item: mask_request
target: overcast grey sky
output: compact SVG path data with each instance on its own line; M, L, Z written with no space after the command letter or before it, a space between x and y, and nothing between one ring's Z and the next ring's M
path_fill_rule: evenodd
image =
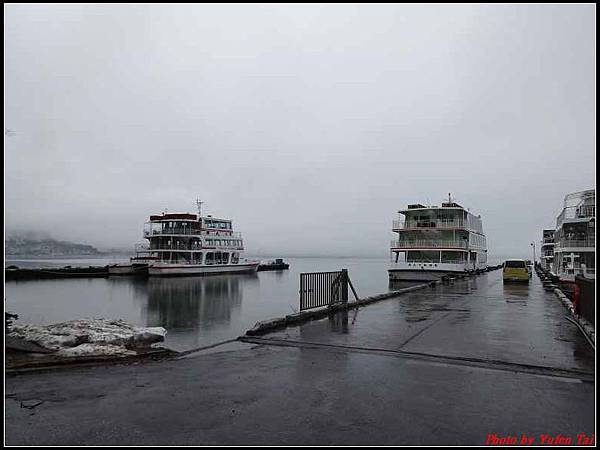
M15 131L5 135L6 230L45 230L57 238L93 244L101 248L130 247L141 238L142 225L149 215L164 210L194 212L195 197L203 198L206 212L230 218L244 235L249 254L387 255L396 210L415 202L438 204L451 192L457 201L482 216L491 256L530 255L530 241L539 241L542 227L553 227L565 193L595 187L595 6L533 5L528 6L274 5L150 6L9 5L5 7L5 128Z

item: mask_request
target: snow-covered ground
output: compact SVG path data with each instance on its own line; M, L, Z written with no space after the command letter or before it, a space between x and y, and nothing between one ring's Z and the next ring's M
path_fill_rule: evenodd
M43 353L54 353L58 356L72 357L109 355L124 356L136 354L135 350L149 347L155 343L164 341L166 330L161 327L136 327L121 320L91 319L82 319L49 325L13 325L6 336L7 348L12 348L18 350Z

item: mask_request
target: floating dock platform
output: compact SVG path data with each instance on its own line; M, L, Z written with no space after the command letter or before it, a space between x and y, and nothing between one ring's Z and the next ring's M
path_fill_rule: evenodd
M5 269L5 280L24 280L45 279L68 278L101 278L110 276L108 266L99 266L77 267L66 266L61 268L52 268L30 269L19 268L15 266L10 266Z

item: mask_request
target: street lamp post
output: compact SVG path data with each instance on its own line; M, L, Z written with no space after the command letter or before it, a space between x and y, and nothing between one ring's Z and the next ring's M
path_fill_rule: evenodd
M536 254L535 243L533 242L532 241L531 245L533 249L533 261L535 265L536 259Z

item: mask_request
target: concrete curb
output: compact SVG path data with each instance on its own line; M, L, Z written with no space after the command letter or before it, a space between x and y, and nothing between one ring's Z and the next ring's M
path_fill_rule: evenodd
M546 272L542 269L538 268L536 272L542 283L545 290L553 292L569 312L571 316L580 327L593 344L595 347L595 327L583 317L579 316L575 313L574 305L564 293L557 285L558 281L558 277Z
M332 313L342 310L353 309L386 299L392 298L403 294L435 285L440 282L435 281L381 294L367 297L345 304L340 304L303 311L278 318L267 319L256 323L254 327L246 332L245 335L250 336L255 336L259 335L292 325L298 325L313 320L320 319L327 316Z
M593 342L595 347L595 327L589 323L586 319L580 316L575 313L574 305L572 303L564 293L558 288L554 289L554 293L568 310L572 318L578 323L589 339Z

